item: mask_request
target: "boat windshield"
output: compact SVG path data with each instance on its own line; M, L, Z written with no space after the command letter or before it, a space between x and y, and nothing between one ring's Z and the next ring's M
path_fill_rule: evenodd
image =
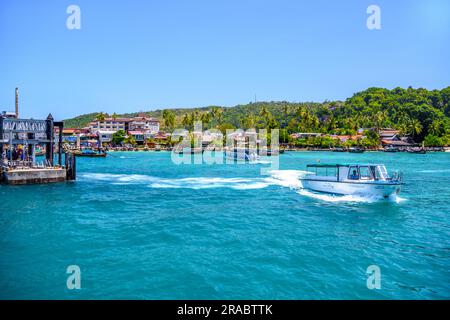
M363 180L372 180L372 174L368 166L361 166L360 168L359 166L360 175L360 179Z
M377 180L388 180L389 178L389 176L385 167L386 166L377 166L375 172L375 176Z

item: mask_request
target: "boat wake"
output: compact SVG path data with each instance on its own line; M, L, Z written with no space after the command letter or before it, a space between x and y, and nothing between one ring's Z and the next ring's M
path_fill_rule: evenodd
M438 169L434 170L422 170L418 172L425 173L446 173L450 172L450 169Z
M380 201L388 201L398 203L406 200L395 195L387 199L376 197L372 195L359 196L351 195L334 195L314 192L303 188L300 179L303 176L308 173L307 171L293 170L272 170L269 177L254 178L234 177L236 178L214 177L195 177L170 179L138 174L119 174L97 173L88 173L80 175L81 180L85 179L92 181L104 181L114 185L145 185L151 188L170 189L200 189L229 188L237 190L249 190L262 189L271 186L277 186L293 190L299 194L299 195L327 202L361 202L370 203Z
M229 178L207 177L196 177L173 179L160 178L152 176L133 174L110 174L93 173L81 175L82 180L83 179L102 181L107 181L112 184L119 185L135 185L144 184L152 188L175 188L198 189L226 188L230 188L238 190L242 190L259 189L268 187L270 184L263 179L253 178Z
M305 189L301 189L297 191L297 193L304 196L323 201L328 202L349 202L370 203L377 202L385 200L384 198L370 195L365 196L349 195L335 195L322 193L318 193ZM389 200L391 199L386 199Z

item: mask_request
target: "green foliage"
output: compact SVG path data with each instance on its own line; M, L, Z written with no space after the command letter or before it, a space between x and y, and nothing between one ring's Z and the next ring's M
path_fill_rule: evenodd
M66 120L64 120L64 127L67 128L81 128L86 127L89 123L95 119L98 113L89 113L91 114L86 114L78 116L74 118Z
M426 136L424 140L424 145L428 147L436 147L445 145L444 140L444 139L439 137L430 134Z
M173 111L169 110L164 110L162 114L162 116L164 120L164 124L165 128L169 131L173 131L175 124L175 114Z
M116 132L112 135L112 143L116 145L122 144L122 143L126 138L126 134L124 130L120 130Z
M204 129L211 128L219 128L223 133L225 129L239 128L250 128L263 129L284 128L288 134L296 132L318 132L332 134L355 135L359 128L373 129L366 139L357 143L373 146L378 140L376 133L382 128L390 127L400 130L402 134L411 136L416 142L421 142L430 134L442 139L443 144L447 141L445 137L450 135L450 87L439 90L414 89L410 87L406 89L396 88L391 90L382 88L371 88L355 94L344 102L340 101L326 101L322 103L308 102L304 103L274 102L264 102L252 103L230 107L209 106L204 108L159 110L146 112L146 116L154 117L164 120L164 127L170 129L183 127L193 131L194 121L202 121ZM83 127L96 118L104 116L104 113L93 113L64 121L66 127ZM305 142L318 145L319 141L298 141L299 145ZM139 113L123 114L122 117L133 117Z
M225 135L227 130L235 130L236 128L233 124L227 123L225 123L219 126L219 130Z
M131 135L127 136L124 140L125 145L126 144L131 144L129 145L135 146L137 144L135 138Z

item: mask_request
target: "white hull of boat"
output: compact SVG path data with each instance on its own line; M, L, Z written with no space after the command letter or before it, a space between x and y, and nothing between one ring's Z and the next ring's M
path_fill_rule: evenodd
M395 194L399 194L401 190L401 184L393 183L369 183L347 182L319 181L313 180L301 179L301 181L303 188L308 189L315 191L343 195L353 195L364 196L383 197L385 198Z

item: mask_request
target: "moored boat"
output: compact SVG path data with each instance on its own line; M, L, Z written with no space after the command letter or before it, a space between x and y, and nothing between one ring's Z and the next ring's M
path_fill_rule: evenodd
M411 148L407 149L408 154L409 153L422 154L426 154L426 152L425 148Z
M391 153L395 152L399 152L399 149L395 147L390 146L383 149L385 150L382 151L387 152L391 152Z
M97 152L90 149L86 149L79 152L73 153L78 157L99 157L103 158L107 156L107 153L101 151Z
M349 147L349 152L352 153L363 153L364 151L364 149L363 148L355 147L351 147L350 149Z
M303 188L315 191L334 194L345 195L373 196L386 198L392 195L400 193L403 182L401 174L397 173L390 177L384 165L380 164L311 164L307 166L308 173L304 178L300 178Z

